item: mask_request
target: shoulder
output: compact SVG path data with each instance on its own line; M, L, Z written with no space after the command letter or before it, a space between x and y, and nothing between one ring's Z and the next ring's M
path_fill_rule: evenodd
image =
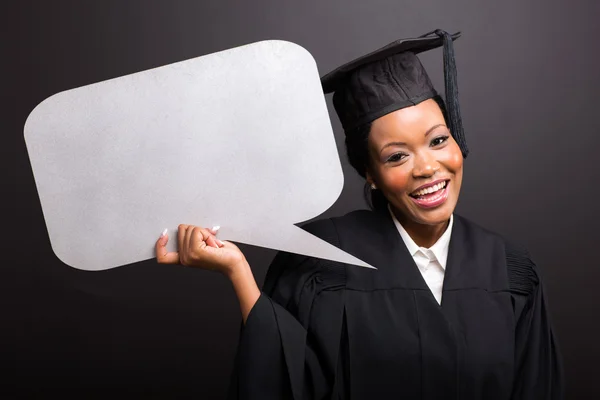
M455 223L458 221L465 231L468 238L472 238L473 242L492 241L497 245L493 247L499 251L498 257L504 257L506 265L506 271L510 290L513 294L528 295L534 292L539 283L540 279L537 266L532 259L529 251L524 245L505 236L484 227L464 217L455 214Z
M273 293L276 287L280 290L289 285L287 292L291 292L302 286L318 287L319 289L338 288L345 283L345 265L338 262L297 254L281 251L276 256L270 266L262 289L269 294ZM357 210L340 217L324 218L299 225L302 229L341 249L346 250L356 242L348 242L348 236L355 236L364 237L368 236L368 231L373 224L374 212L367 210Z
M287 304L287 301L304 294L306 298L306 287L315 292L343 287L346 279L344 264L333 261L284 251L279 251L275 257L268 269L263 286L263 291L283 305ZM360 219L368 219L368 214L373 212L366 210L356 210L341 217L323 218L299 225L302 229L339 248L344 248L342 244L344 236L350 231L362 232Z
M512 292L517 294L528 295L532 294L540 282L540 278L537 267L532 258L527 248L523 245L514 241L505 238L505 251L509 283Z

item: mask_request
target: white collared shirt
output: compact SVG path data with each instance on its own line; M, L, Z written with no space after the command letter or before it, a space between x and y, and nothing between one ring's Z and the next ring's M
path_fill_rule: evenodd
M450 216L450 220L446 230L434 245L429 248L419 247L404 228L398 221L388 205L388 209L391 215L395 225L409 252L412 256L416 264L424 279L438 303L441 304L442 290L444 277L448 254L449 246L453 223L453 215Z

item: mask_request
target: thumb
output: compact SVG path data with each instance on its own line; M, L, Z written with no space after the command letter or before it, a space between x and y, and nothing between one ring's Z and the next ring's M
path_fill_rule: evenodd
M168 264L179 264L179 256L178 252L168 252L166 248L169 239L168 234L166 228L157 241L155 245L156 258L159 263Z

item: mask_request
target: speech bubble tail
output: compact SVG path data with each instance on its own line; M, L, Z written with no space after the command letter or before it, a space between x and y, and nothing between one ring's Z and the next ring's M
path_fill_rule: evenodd
M261 228L261 237L242 238L225 228L223 233L231 240L273 249L283 251L315 257L354 265L367 268L376 269L375 267L327 242L312 234L294 225L290 225L286 227L276 226L269 235L265 236L265 227ZM270 238L266 241L265 242L265 238Z

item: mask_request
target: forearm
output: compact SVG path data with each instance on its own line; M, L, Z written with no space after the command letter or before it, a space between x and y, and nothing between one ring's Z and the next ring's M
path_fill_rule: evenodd
M260 291L253 276L251 269L248 263L245 261L228 276L233 286L239 302L242 315L243 322L245 325L248 315L260 296Z

